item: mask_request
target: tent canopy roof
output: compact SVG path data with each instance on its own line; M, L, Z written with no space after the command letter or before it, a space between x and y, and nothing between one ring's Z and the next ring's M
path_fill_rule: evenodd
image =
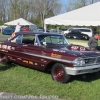
M20 18L9 22L7 22L3 24L10 25L17 25L19 21L20 25L34 25L34 24L22 18Z
M77 26L75 25L82 26L99 26L100 24L100 2L98 2L93 4L77 9L72 11L59 15L49 18L45 19L44 23L46 24L57 25L68 25Z

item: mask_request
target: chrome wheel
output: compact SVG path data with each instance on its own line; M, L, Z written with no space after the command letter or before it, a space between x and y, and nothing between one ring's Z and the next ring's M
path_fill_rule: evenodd
M70 75L67 74L66 70L64 65L59 63L56 63L53 67L51 72L52 76L53 79L58 82L65 83L69 81L70 79Z

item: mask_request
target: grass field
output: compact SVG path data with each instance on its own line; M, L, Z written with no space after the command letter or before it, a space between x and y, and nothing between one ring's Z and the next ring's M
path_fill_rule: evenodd
M25 67L20 66L15 64L9 65L10 66L0 64L0 92L8 92L17 94L21 95L25 95L42 96L52 96L60 99L69 100L99 100L100 98L100 73L96 73L98 74L94 76L88 75L86 78L81 76L77 76L72 78L72 81L66 84L63 84L53 81L50 74L49 74L32 69Z
M76 44L81 45L87 47L88 47L88 41L84 40L78 40L72 39L68 39L69 42L73 44Z
M88 47L88 40L78 40L72 39L68 39L69 42L73 44L76 44L81 45L87 47ZM100 45L100 40L98 40L98 45Z

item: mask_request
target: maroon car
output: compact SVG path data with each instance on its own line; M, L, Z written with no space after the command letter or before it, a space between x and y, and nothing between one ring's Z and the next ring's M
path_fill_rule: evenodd
M51 71L52 78L57 81L63 83L65 83L69 81L71 77L71 75L76 75L88 73L92 73L100 71L100 53L95 52L88 49L82 46L70 44L64 36L59 34L45 33L41 33L23 32L19 32L21 33L17 33L15 37L14 37L10 40L5 41L5 42L0 44L0 59L1 63L6 64L13 62L30 67L44 71Z

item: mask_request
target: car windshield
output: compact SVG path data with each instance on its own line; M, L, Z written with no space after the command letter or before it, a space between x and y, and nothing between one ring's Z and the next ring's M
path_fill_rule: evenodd
M42 46L44 45L45 46L66 46L70 44L67 40L63 35L39 35L38 37L39 41Z

